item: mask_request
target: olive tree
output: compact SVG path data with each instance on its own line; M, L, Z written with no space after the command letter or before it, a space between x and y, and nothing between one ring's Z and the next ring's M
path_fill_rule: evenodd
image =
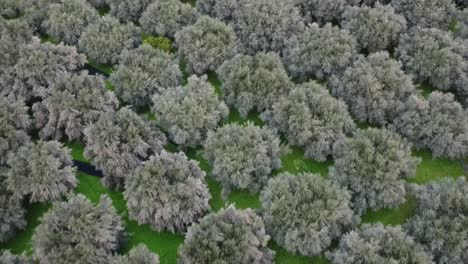
M306 80L312 77L322 79L332 74L342 72L346 67L350 65L356 53L356 41L352 35L346 30L341 29L328 23L321 27L318 24L314 23L309 25L303 34L298 34L287 40L288 44L283 53L283 59L286 66L292 76L301 80Z
M329 84L333 95L345 101L349 107L351 113L355 118L361 122L367 122L375 124L384 125L391 123L397 114L397 108L404 104L407 98L417 92L412 80L411 76L405 74L401 67L401 63L391 58L388 52L384 51L370 54L366 57L360 56L345 70L343 74L331 77Z
M332 152L333 144L355 130L355 125L348 111L345 103L332 97L326 88L316 82L312 81L298 85L286 96L279 98L277 103L274 104L271 111L264 112L261 117L273 128L284 134L290 144L299 146L305 148L305 156L320 161L325 161Z
M334 166L329 170L329 177L331 181L349 190L352 196L353 209L359 214L364 213L366 209L375 210L385 208L394 208L406 201L405 179L415 176L416 167L421 159L411 156L411 146L398 135L385 129L370 128L372 129L358 130L352 138L346 138L334 144L333 155L335 162Z
M12 254L9 250L3 250L2 254L0 256L0 263L5 264L34 264L34 262L32 258L24 253L20 255L16 255Z
M28 108L23 101L19 100L18 101L7 97L0 97L0 166L5 165L7 160L8 154L11 152L15 152L22 146L30 142L30 138L27 133L30 127L31 121L28 112Z
M37 128L40 128L39 135L42 139L51 138L59 140L65 137L69 140L81 140L83 137L83 131L86 126L97 121L102 112L114 112L118 106L118 102L113 92L107 91L105 87L102 77L89 75L86 71L80 74L65 74L53 85L51 95L42 101L35 103L32 108Z
M69 197L68 201L55 202L50 210L43 215L41 222L35 230L32 239L34 257L42 264L55 263L59 264L64 263L109 263L112 258L112 254L118 250L122 241L124 228L121 218L112 205L111 199L105 195L101 196L96 206L85 196L80 194Z
M122 24L116 19L110 16L103 16L94 23L88 26L81 35L79 42L79 49L87 55L89 59L90 59L97 63L104 64L116 64L119 60L119 56L124 49L132 49L139 45L140 41L140 30L132 23Z
M468 259L468 232L466 228L468 221L468 213L466 209L468 206L468 184L465 178L462 177L456 180L448 178L438 183L431 183L424 186L415 187L415 193L417 200L416 214L404 226L409 233L429 251L434 255L434 259L436 263L465 263Z
M392 0L391 4L394 8L396 12L405 16L410 27L435 28L439 28L447 31L455 13L456 7L452 0Z
M3 78L0 82L8 84L0 91L0 95L4 96L8 95L15 96L19 98L23 98L29 102L34 98L43 99L49 96L51 85L55 82L66 72L77 72L84 66L85 60L85 56L78 53L74 47L66 46L62 44L56 45L49 43L41 43L39 39L34 37L30 43L20 46L19 51L19 56L15 63L12 67L12 71L8 74L0 77Z
M49 6L52 4L58 4L62 2L62 0L38 0L20 1L14 0L19 3L22 10L22 18L29 24L32 29L38 33L45 33L45 30L41 27L43 22L47 19Z
M179 264L210 263L241 263L264 264L274 263L274 252L267 247L269 236L265 234L265 228L262 219L256 215L252 209L238 210L232 205L215 213L210 214L201 219L200 222L193 225L188 229L184 242L179 249Z
M131 171L137 167L142 161L161 151L166 143L166 136L157 128L155 124L144 119L128 107L125 107L114 113L108 112L102 114L96 123L94 123L85 128L84 133L86 141L86 145L84 151L84 157L92 161L93 165L102 171L104 176L102 180L105 186L112 187L119 189L123 187L125 179Z
M225 60L229 59L235 54L236 36L232 28L231 27L216 19L206 16L201 16L194 25L187 26L175 34L175 39L178 46L178 52L180 57L184 58L187 62L187 70L192 73L202 74L208 71L215 71Z
M261 128L256 126L249 122L245 127L238 124L229 124L219 128L215 131L209 131L204 146L204 158L207 159L213 168L212 173L216 179L220 182L223 188L223 194L226 198L233 188L246 189L253 193L258 192L267 182L272 172L281 167L281 161L280 156L285 151L280 145L280 141L278 137L266 127Z
M94 23L99 17L98 11L85 0L61 0L60 3L54 3L49 6L47 13L47 19L42 24L42 26L48 34L59 40L71 45L77 44L83 30L90 24Z
M423 29L413 29L409 34L402 35L400 43L396 51L398 57L403 63L405 70L413 75L418 82L430 84L438 89L446 91L449 90L454 92L459 96L463 103L468 104L468 48L461 42L453 39L452 34L435 28Z
M148 105L151 101L152 96L162 88L175 87L180 83L182 76L178 63L172 55L146 44L144 44L133 50L124 50L120 57L120 63L115 71L111 75L109 80L114 85L116 94L120 99L127 103L140 107Z
M57 141L39 141L37 142L28 144L19 148L17 152L10 156L7 161L8 168L5 173L5 179L4 183L7 189L17 198L27 197L30 202L48 202L60 200L65 195L71 192L77 185L77 181L71 155L70 150Z
M211 197L207 186L204 180L205 174L200 168L197 161L189 160L183 152L175 153L169 153L162 150L161 154L157 154L153 156L128 176L126 180L124 196L126 199L130 218L135 220L140 224L150 224L153 229L157 231L185 232L189 226L203 216L210 208L208 202Z
M218 97L213 86L207 80L207 76L198 77L194 75L188 78L188 84L185 86L179 86L175 88L167 89L160 94L156 93L153 98L153 106L152 111L158 119L158 124L167 131L172 142L185 147L196 147L204 141L209 130L216 129L221 120L227 118L229 111L228 107Z
M454 34L455 36L465 40L465 41L468 40L468 8L466 8L457 12L457 21ZM468 7L468 0L466 4Z
M396 263L419 264L434 264L431 254L425 251L425 249L410 236L399 226L394 227L388 226L389 227L379 224L364 224L360 229L349 232L341 238L337 249L326 255L332 264L350 264L373 263Z
M172 37L180 30L184 27L195 23L198 16L197 10L188 3L184 3L178 0L153 0L153 3L149 5L143 13L139 21L141 25L143 32L149 35L156 35Z
M20 4L18 0L2 0L0 3L0 17L14 18L19 16L23 8L21 4Z
M158 264L160 263L158 255L152 252L143 244L139 244L128 252L128 254L121 256L116 256L111 262L111 264Z
M371 52L375 52L387 49L392 48L398 44L399 36L407 30L407 26L405 17L396 13L391 5L383 5L377 2L374 7L364 6L355 6L347 8L343 15L343 19L341 23L342 27L350 32L357 39L358 48Z
M19 48L24 44L30 42L33 34L32 30L29 26L24 20L20 19L5 19L0 16L0 83L4 86L4 77L1 77L9 70L13 71L13 67L19 58Z
M122 22L136 22L140 19L142 14L150 4L157 0L106 0L110 8L110 14L118 19Z
M329 22L339 21L343 13L348 6L353 5L358 5L360 2L360 0L303 0L294 0L296 4L300 9L302 14L306 19L307 22L315 22L319 24L325 24Z
M227 23L231 22L234 16L234 12L238 6L243 0L196 0L196 6L197 10L202 14L211 16Z
M303 21L298 9L293 4L293 0L258 0L254 1L248 0L240 0L234 10L233 19L229 24L233 27L238 39L238 48L240 52L252 55L261 51L274 51L280 53L287 45L286 40L303 31L304 25Z
M17 230L21 230L25 228L27 224L25 217L26 211L22 206L22 200L17 197L13 196L11 192L6 189L5 182L5 168L0 167L0 242L5 242L13 237ZM0 256L0 263L4 264L3 260L10 259L5 255ZM10 263L6 262L8 264Z
M239 112L241 116L245 117L250 111L255 110L262 112L270 108L278 99L287 94L293 84L290 79L278 55L272 52L266 53L260 52L254 56L238 54L230 60L225 61L217 71L219 77L221 81L223 96L227 104L236 108Z
M298 175L284 173L272 179L261 193L262 215L267 231L278 244L291 252L309 256L318 255L331 245L332 240L339 238L342 234L357 224L358 220L351 208L350 196L348 192L331 183L319 175L303 173Z
M453 94L437 92L433 92L429 96L427 100L419 96L411 96L403 106L399 109L399 113L397 117L389 127L398 132L409 141L412 142L417 149L429 149L434 157L442 157L454 159L463 158L468 154L468 124L467 111L454 98Z

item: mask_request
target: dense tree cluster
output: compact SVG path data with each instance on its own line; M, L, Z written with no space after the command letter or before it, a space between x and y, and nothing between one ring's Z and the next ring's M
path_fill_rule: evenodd
M415 240L423 244L434 256L435 263L465 263L468 259L468 233L466 228L468 221L468 184L465 178L462 177L456 180L452 179L446 179L439 183L432 183L425 186L416 187L415 193L418 202L415 216L409 220L405 227L411 235L415 237Z
M197 10L189 4L178 0L153 0L153 3L149 5L142 15L139 21L141 25L143 32L150 35L156 35L172 37L180 30L184 27L195 23L198 16Z
M111 74L110 79L115 88L116 95L125 102L133 105L139 107L148 105L151 101L152 96L163 88L175 87L181 82L182 75L177 62L172 55L146 44L144 44L133 50L124 50L120 57L120 63L115 71Z
M202 74L208 71L214 71L226 60L232 57L234 54L236 42L236 35L231 27L216 19L206 16L201 16L194 25L188 26L175 34L176 42L178 46L179 55L187 61L187 70L193 73Z
M69 149L65 148L62 144L56 141L39 141L36 143L30 143L19 148L16 153L7 159L7 168L4 173L5 179L4 183L6 187L13 195L19 199L26 196L32 202L47 202L59 200L77 186L77 182Z
M265 234L265 228L262 219L256 215L252 209L238 210L232 205L227 208L219 210L219 212L210 214L201 219L199 223L192 225L188 230L183 244L179 250L179 264L210 263L241 263L264 264L274 263L274 252L267 247L269 236Z
M159 256L156 254L152 252L143 244L140 244L130 250L127 255L119 256L115 257L112 261L111 264L159 264Z
M124 181L128 174L140 164L140 162L161 151L166 143L166 137L153 123L147 121L127 107L125 107L114 113L103 113L97 122L85 128L84 133L86 140L86 146L84 150L84 156L91 161L99 169L103 171L104 176L103 181L105 186L119 188L123 187Z
M81 34L88 25L94 23L99 17L98 11L85 0L61 0L60 3L53 3L48 7L47 18L41 26L45 29L46 33L63 42L73 45L77 44Z
M0 256L0 263L5 264L34 264L34 262L31 257L23 253L22 255L16 255L12 254L9 250L3 250L2 254Z
M396 263L419 264L433 264L432 257L419 243L415 242L413 238L407 234L399 227L386 227L381 224L365 224L358 230L349 232L340 239L338 249L329 254L328 257L332 264L349 264L372 263Z
M422 83L427 83L441 90L447 91L448 90L455 92L460 97L464 104L468 104L468 48L466 44L454 39L450 33L434 28L419 29L413 30L409 33L402 36L397 51L397 56L403 63L405 70L414 75L416 80Z
M261 112L270 108L278 99L287 94L291 86L293 85L278 55L272 52L266 53L261 52L253 56L238 54L233 58L224 62L217 72L222 84L223 97L227 104L236 108L242 116L246 116L250 111L255 110Z
M434 157L446 157L454 159L466 157L468 150L468 126L467 111L454 98L453 94L437 92L433 92L429 96L427 100L419 96L412 96L408 99L406 104L399 109L400 112L390 127L412 142L417 149L427 149L431 150Z
M71 140L77 139L80 140L83 136L83 131L86 126L97 121L102 112L114 112L118 106L118 102L115 96L112 92L106 90L103 79L99 76L92 76L85 72L80 74L65 74L58 81L54 83L51 94L44 100L34 104L32 108L34 115L36 127L40 128L39 136L44 139L49 138L59 140L65 137Z
M211 197L207 186L204 181L205 173L199 167L197 161L189 160L183 152L175 153L169 153L162 150L161 154L157 154L146 161L130 175L126 179L124 195L126 199L130 218L137 220L139 224L149 223L153 229L159 231L168 230L172 232L184 232L191 224L195 222L207 212L210 208L208 202Z
M28 24L25 21L17 19L11 19L7 20L0 16L0 78L1 84L4 84L4 78L1 76L9 71L13 71L13 66L17 61L19 57L19 47L24 44L28 43L32 37L32 31Z
M106 1L110 7L110 14L118 19L122 22L138 22L142 14L151 3L156 0L106 0Z
M454 16L456 7L453 0L392 0L391 4L395 9L395 11L405 16L410 27L435 28L439 28L447 31L450 23L451 23Z
M15 152L22 146L29 142L30 138L27 132L30 127L31 121L28 112L28 108L21 99L17 101L11 98L1 97L0 100L0 166L6 163L9 152Z
M352 138L346 138L336 143L333 150L333 156L335 161L334 165L330 170L329 176L332 182L350 190L352 197L353 208L358 214L362 214L367 209L377 210L383 208L392 208L402 204L405 200L406 191L405 188L405 179L415 176L416 166L419 162L418 158L412 157L410 145L406 142L398 135L385 129L370 128L366 130L358 130Z
M331 74L338 73L342 71L351 64L353 58L356 52L356 39L347 31L328 23L321 27L318 24L314 23L309 25L303 34L296 35L288 39L288 44L284 51L284 62L292 76L302 80L306 80L312 77L322 79Z
M76 72L84 66L85 61L85 57L77 52L75 47L66 46L62 44L56 45L49 43L41 43L39 39L33 38L31 43L23 45L19 48L19 56L12 68L0 77L0 83L4 84L3 88L0 92L2 96L8 95L23 98L28 101L34 98L44 98L48 96L52 84L60 78L63 73L68 72Z
M324 24L328 22L331 22L339 20L346 8L350 5L355 5L359 4L360 0L335 0L331 1L327 0L295 0L295 2L300 8L301 12L306 18L307 22L316 22L320 24Z
M234 12L242 0L221 0L223 1L215 0L197 0L196 3L197 10L201 13L221 20L227 22L231 22L234 16Z
M296 252L309 256L318 255L330 246L331 242L356 224L358 220L355 216L351 206L349 193L316 174L305 174L293 175L286 172L270 180L267 186L261 193L262 215L268 232L277 243L289 251Z
M385 51L370 54L367 57L361 56L340 75L334 76L330 81L332 93L346 102L352 115L360 121L383 125L391 122L397 114L397 108L404 104L407 98L416 93L416 89L413 84L411 76L405 74L401 68L401 63L391 58L388 53Z
M17 230L25 229L27 223L25 218L26 210L22 206L22 200L17 197L13 196L12 193L7 190L5 183L4 171L0 166L0 242L4 242L8 240L13 237ZM5 255L0 256L0 263L5 263L1 261L11 259ZM10 262L5 262L8 264Z
M110 198L106 196L102 196L96 205L82 195L77 195L69 197L68 201L54 203L53 207L42 217L42 222L36 229L32 239L34 251L34 255L40 264L57 263L109 263L112 258L112 254L118 249L122 241L123 235L123 225L120 217L113 206Z
M97 63L106 64L116 64L119 60L119 56L124 49L131 49L136 47L140 42L140 33L138 28L132 23L122 24L116 19L110 16L103 16L86 28L82 34L79 43L79 49L83 52L91 59Z
M355 125L348 111L345 103L332 97L326 88L316 82L312 81L298 85L286 96L279 98L277 103L273 105L272 110L263 114L262 118L266 120L270 126L284 134L290 144L304 147L305 151L305 156L321 161L325 161L328 156L332 154L332 148L334 143L354 131Z
M238 124L229 124L217 129L216 131L210 131L204 144L204 157L209 161L213 168L212 173L216 179L220 182L223 188L223 194L227 195L234 188L243 189L247 189L252 192L258 192L267 182L272 172L281 167L281 163L280 156L284 151L277 136L272 133L267 127L260 128L249 122L245 127Z
M215 88L208 82L206 76L198 77L194 75L188 78L188 82L186 86L180 86L162 91L161 94L157 93L153 98L153 106L152 110L158 120L158 124L163 127L168 134L171 141L181 146L195 147L199 145L204 141L209 130L216 129L220 121L228 116L229 110L225 103L220 100L215 92Z
M406 31L407 27L405 17L396 13L391 5L383 5L377 2L374 7L363 6L361 7L357 6L348 8L343 15L343 20L341 23L344 29L347 29L356 38L359 48L371 52L379 51L394 47L398 42L400 34Z

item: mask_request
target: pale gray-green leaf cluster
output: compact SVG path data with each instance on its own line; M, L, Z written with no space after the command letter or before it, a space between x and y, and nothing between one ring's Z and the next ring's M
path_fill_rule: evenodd
M147 248L145 244L140 244L130 250L126 255L120 256L116 256L111 262L111 264L158 264L160 263L158 255L152 252Z
M454 16L456 8L453 0L392 0L391 4L394 8L396 12L405 16L410 27L433 28L439 28L443 30L447 30Z
M156 0L106 0L108 5L110 6L110 14L118 19L122 22L138 22L142 14L151 3Z

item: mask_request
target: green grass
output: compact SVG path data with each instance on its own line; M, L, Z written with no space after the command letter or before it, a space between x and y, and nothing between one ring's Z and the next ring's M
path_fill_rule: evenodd
M428 84L417 84L416 87L421 90L421 94L426 98L433 92L438 90L436 88Z
M248 114L245 118L241 116L239 112L235 109L231 109L229 115L227 119L222 121L220 125L222 126L226 124L237 123L241 125L246 125L247 122L252 122L253 124L261 127L265 125L265 123L261 120L260 115L259 113L255 111L248 113Z
M41 41L41 42L45 43L48 42L54 44L59 44L60 42L60 41L49 35L40 35L39 37Z
M97 69L97 70L110 75L113 71L113 65L107 64L101 64L97 63L94 61L88 58L88 60L87 64L91 67Z
M310 257L298 255L293 254L280 247L275 243L271 240L270 241L268 245L268 246L276 252L275 262L278 264L326 264L330 263L324 256L320 256Z
M114 91L115 89L114 85L108 80L106 80L108 79L104 80L105 88L110 91Z
M32 253L32 244L31 240L35 229L40 223L40 217L50 208L51 204L42 204L39 203L35 204L28 204L24 207L27 211L26 215L27 227L23 230L19 230L15 235L15 236L8 241L4 243L0 243L0 251L3 249L9 249L12 253L16 254L20 254L23 252L30 254Z
M295 174L303 172L316 173L325 176L328 174L328 170L331 165L333 165L333 161L330 160L325 162L318 162L312 159L308 159L304 156L304 152L301 148L294 146L290 146L290 152L282 157L282 163L283 167L276 173L283 172L289 172Z
M84 145L77 141L70 141L72 142L68 142L64 143L65 146L71 149L71 153L72 157L74 160L78 160L84 162L90 162L83 156L84 146Z
M462 161L439 158L434 159L429 151L416 151L412 154L415 156L421 158L421 161L417 168L416 175L415 177L408 180L408 182L414 183L421 184L427 183L433 181L439 181L443 179L448 177L453 178L457 178L464 175L464 171L463 164L460 162Z
M413 197L407 197L407 201L398 207L396 208L388 208L375 211L369 210L361 217L362 223L375 223L379 222L385 225L393 225L391 226L402 224L413 215L416 204L416 199Z
M100 16L103 16L109 13L110 9L110 6L106 5L102 6L98 8L97 9Z

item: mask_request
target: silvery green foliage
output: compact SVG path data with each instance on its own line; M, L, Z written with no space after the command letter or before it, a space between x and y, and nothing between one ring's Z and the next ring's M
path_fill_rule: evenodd
M83 32L79 41L79 49L83 52L91 59L97 63L106 64L116 64L119 60L119 56L124 49L132 49L139 45L140 41L140 30L132 23L122 24L116 19L110 16L103 16L94 23L88 26Z
M361 5L365 5L373 7L374 6L378 3L385 5L389 4L392 1L390 0L361 0Z
M343 19L341 23L344 29L346 29L356 38L359 48L370 52L374 52L391 48L398 44L398 40L401 33L405 32L407 28L405 17L396 13L391 5L383 5L377 2L374 7L362 6L361 7L355 6L347 8L343 15Z
M255 110L261 112L268 109L281 97L286 95L293 84L290 79L278 55L273 52L266 53L260 52L254 56L238 54L231 59L223 63L217 71L222 84L223 97L227 104L236 108L239 112L241 116L245 117L250 111Z
M32 31L29 26L24 20L18 19L11 19L7 20L0 16L0 82L4 82L3 81L1 76L5 74L9 71L13 71L12 66L16 63L19 58L19 46L29 42L32 37Z
M24 229L28 223L25 218L26 210L22 206L22 199L18 199L18 197L13 196L6 188L4 180L5 180L4 175L6 168L0 167L0 242L5 242L14 236L17 230ZM5 263L7 264L12 262L1 262L10 259L7 254L0 257L0 263L4 264Z
M30 44L25 45L21 45L19 49L19 57L11 71L0 78L4 78L0 82L7 83L3 87L4 89L0 91L0 95L4 96L9 95L29 101L34 98L39 98L43 99L47 97L51 91L50 86L55 82L66 72L76 72L85 64L85 56L77 53L76 48L68 46L62 44L56 45L49 43L41 43L35 36Z
M239 4L243 0L197 0L196 3L197 10L201 13L218 19L227 23L229 23L233 18L234 12Z
M16 255L12 254L9 250L4 250L0 256L0 263L5 264L34 264L34 263L31 257L27 256L23 253L22 255Z
M239 263L262 264L269 264L274 263L274 252L267 247L269 236L265 234L265 228L262 219L256 215L252 209L238 210L232 205L215 213L211 213L200 220L200 222L193 225L189 228L185 237L185 241L179 249L179 257L178 264L215 263Z
M422 83L426 82L438 89L446 91L449 90L453 91L459 96L463 103L468 104L468 47L463 43L454 39L450 33L435 28L423 29L413 29L409 34L402 35L399 46L396 51L397 57L401 60L406 71L414 75L416 80Z
M466 8L457 12L457 22L454 34L455 36L465 40L465 41L468 40L468 8ZM468 0L466 5L468 6Z
M411 146L398 135L385 129L380 129L373 128L364 130L358 130L352 138L347 138L338 142L334 145L333 154L335 162L334 166L330 169L329 176L331 181L349 190L352 196L353 209L359 214L363 214L366 209L376 210L384 208L393 208L405 202L405 181L407 178L414 177L419 159L411 156Z
M415 240L424 245L434 256L435 263L448 264L458 264L467 263L468 259L468 232L467 228L468 222L468 184L465 178L462 177L456 180L448 178L438 183L431 183L425 186L417 187L415 193L418 202L415 215L406 223L405 227L409 234L413 236Z
M106 0L110 7L110 14L118 19L122 22L138 22L142 14L145 10L154 0Z
M235 55L236 36L233 29L222 22L216 19L206 16L201 16L194 25L188 26L184 28L175 34L175 39L178 46L178 52L180 57L184 58L187 62L187 70L192 73L202 74L208 71L215 71L224 61L229 59Z
M28 112L28 108L21 99L17 101L13 99L4 97L0 97L0 166L6 164L7 158L9 152L15 152L22 146L30 142L30 138L27 132L30 127L31 121Z
M432 256L426 252L424 248L398 226L394 227L379 224L365 224L358 230L352 231L343 236L340 241L338 248L327 255L332 264L350 264L373 263L395 263L418 264L435 264L432 260Z
M1 1L0 2L0 16L8 17L10 18L19 16L21 11L22 11L22 5L21 5L19 0L3 0Z
M43 215L41 224L36 228L32 240L35 258L42 264L57 263L57 264L110 263L113 254L119 248L124 231L123 222L113 206L110 198L103 194L96 205L84 196L80 194L69 197L68 201L55 202L50 210Z
M156 254L152 252L143 244L140 244L130 250L127 255L119 256L115 257L112 261L111 264L159 264L159 256Z
M93 7L98 8L105 7L107 4L107 0L87 0L87 2L93 6Z
M31 203L58 201L65 195L71 192L77 185L77 181L71 155L70 150L57 141L42 141L40 140L35 143L30 143L19 148L17 152L10 156L7 161L8 168L5 173L5 179L4 183L7 189L17 198L28 197Z
M261 128L256 126L249 122L245 127L238 124L229 124L219 128L215 131L210 131L204 144L204 158L208 160L213 167L212 174L221 184L223 188L223 194L226 198L233 188L241 189L247 189L253 193L258 192L267 182L272 172L282 166L280 156L284 151L280 145L280 139L265 127Z
M453 94L437 92L433 92L429 96L427 100L419 96L413 96L408 99L406 104L399 109L399 114L391 126L391 128L413 143L417 149L430 149L434 157L444 157L453 159L464 158L468 153L468 123L467 112L454 98Z
M104 177L102 180L104 185L118 189L123 187L125 178L144 160L161 151L166 143L166 136L157 128L155 124L144 119L127 107L125 107L114 113L110 112L103 113L97 122L85 128L84 133L86 141L86 145L84 151L84 157L92 161L93 165L103 171Z
M307 83L300 84L287 95L278 99L278 102L273 105L272 110L262 114L262 118L266 120L270 126L284 134L290 144L300 146L305 149L305 156L320 161L325 161L328 156L332 154L332 147L335 142L355 130L355 125L348 111L345 103L332 97L326 88L316 82L312 81Z
M192 24L196 21L198 14L195 8L188 3L184 3L179 0L153 0L153 3L149 5L143 13L139 21L144 32L149 35L158 35L162 36L173 37L175 33L184 27Z
M81 140L83 137L83 131L86 126L97 121L102 112L114 112L118 106L118 100L112 92L106 90L102 77L89 75L86 71L79 74L64 74L52 87L51 95L42 101L35 103L32 108L37 128L40 128L39 135L42 139L52 138L59 141L65 137L69 140Z
M47 14L47 18L42 24L42 26L48 34L59 40L71 45L77 44L81 34L88 25L94 23L99 17L98 11L85 0L61 0L61 3L54 3L49 6Z
M351 114L361 122L369 122L375 124L384 125L392 122L397 114L397 108L404 104L407 98L417 92L412 80L411 76L405 74L401 67L401 63L391 58L387 51L369 54L367 57L360 56L345 70L343 74L331 77L329 83L333 94L346 102L349 107Z
M252 55L260 51L274 51L280 53L286 46L286 40L303 31L304 25L303 20L299 13L299 11L293 4L293 0L240 0L234 11L232 22L227 23L233 27L238 39L238 48L240 52Z
M443 30L447 30L454 16L456 7L452 0L392 0L391 4L394 8L396 12L405 16L409 27L436 28L439 28Z
M41 26L43 22L47 19L48 15L47 16L49 5L54 4L58 4L62 2L62 0L20 0L21 5L21 9L22 9L24 13L22 17L36 32L45 33Z
M171 141L178 145L190 147L197 147L206 137L208 131L217 128L219 122L227 117L229 113L229 109L224 102L220 100L215 92L215 88L207 81L206 75L199 77L193 75L188 78L188 84L185 86L180 86L173 88L167 89L160 94L156 93L153 98L153 106L152 111L158 119L158 122L169 134Z
M142 166L138 168L126 178L125 189L124 196L126 200L130 218L135 220L140 224L149 224L155 230L160 232L166 230L173 232L185 232L191 224L198 221L210 208L208 203L211 196L208 188L204 180L205 174L200 168L197 161L189 160L183 152L175 153L162 152L151 157L148 161L143 162Z
M340 20L342 14L349 5L358 5L360 2L360 0L294 0L296 4L300 8L301 12L306 18L307 22L315 22L322 25L326 23L335 21Z
M156 49L146 43L133 50L124 50L120 57L120 63L115 71L111 74L110 79L115 88L116 95L122 100L135 106L139 107L148 105L151 101L152 96L163 88L174 87L180 83L182 76L178 63L173 56L159 49Z
M330 246L333 240L338 238L345 232L357 224L359 220L351 208L350 196L348 192L331 183L319 175L303 173L296 175L284 173L270 180L267 186L261 193L262 215L268 233L271 234L276 243L291 252L309 256L318 255Z
M288 40L288 44L283 52L284 62L287 68L292 76L301 80L306 80L312 77L322 79L332 74L341 72L351 64L352 60L356 53L356 41L352 35L346 30L341 29L328 23L321 27L318 24L314 23L309 25L303 34L299 34L294 36Z

